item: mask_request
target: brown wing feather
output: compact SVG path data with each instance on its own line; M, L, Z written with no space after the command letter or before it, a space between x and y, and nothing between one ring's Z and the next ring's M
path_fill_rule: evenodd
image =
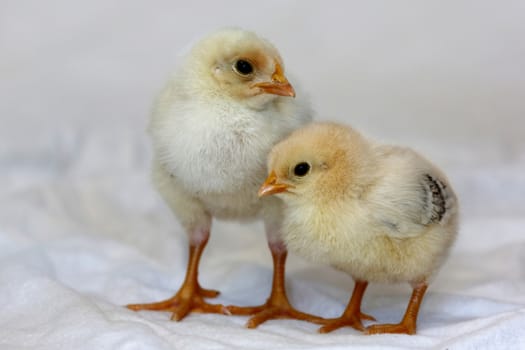
M446 212L446 199L445 195L446 185L438 179L433 177L429 174L425 174L423 182L424 191L426 208L425 209L426 215L426 220L425 224L436 223L441 221Z

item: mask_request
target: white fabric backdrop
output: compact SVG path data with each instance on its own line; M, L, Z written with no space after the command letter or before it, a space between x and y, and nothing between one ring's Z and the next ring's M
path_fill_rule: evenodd
M204 2L92 1L88 2L3 0L0 4L0 349L262 349L433 348L440 349L525 348L525 111L525 5L520 1L493 2L441 1L414 2L280 1L251 2L233 1ZM144 129L152 99L178 61L177 54L196 37L228 24L254 29L277 44L295 81L308 91L320 118L348 122L377 139L405 144L418 149L445 169L460 196L463 220L459 240L423 303L417 336L384 335L369 337L347 328L327 335L317 334L315 325L292 321L271 321L252 331L242 328L246 318L193 314L180 323L170 322L168 313L133 313L120 305L163 298L170 296L182 281L186 260L186 237L149 183L150 148ZM271 264L261 224L216 223L201 265L202 285L223 291L217 301L226 304L251 304L263 302L270 288ZM292 301L299 309L333 318L341 313L353 287L350 278L325 266L313 266L291 255L288 266L288 286ZM364 309L386 323L401 318L410 293L408 286L372 285L365 296Z

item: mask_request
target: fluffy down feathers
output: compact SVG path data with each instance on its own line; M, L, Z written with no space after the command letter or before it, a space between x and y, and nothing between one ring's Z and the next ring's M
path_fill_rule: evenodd
M293 133L289 138L275 146L270 155L268 165L276 173L277 182L289 185L287 191L278 195L285 201L284 239L291 250L311 260L330 264L348 273L357 280L381 282L408 282L415 284L428 279L439 266L446 255L457 233L457 201L445 175L423 157L410 149L373 143L349 127L331 123L315 123ZM307 162L311 167L309 173L301 177L294 175L294 167L301 162Z
M418 312L430 278L444 259L457 233L457 200L446 178L435 166L410 149L373 143L349 127L332 123L314 123L295 132L288 138L275 146L269 157L270 174L260 190L260 195L278 194L285 202L283 237L289 249L308 259L329 264L350 274L355 280L354 290L346 309L339 318L328 320L319 331L325 333L346 325L368 333L415 333ZM361 300L369 282L409 282L414 289L402 321L397 324L377 324L364 328L362 321L375 319L361 312Z
M265 159L272 146L291 132L311 119L308 104L305 100L293 99L296 92L285 76L283 62L277 51L270 43L251 32L238 29L224 29L201 40L190 50L156 102L149 128L154 148L153 182L189 236L189 261L185 279L178 292L168 300L152 303L127 305L132 310L162 310L172 312L172 319L180 320L193 310L203 312L241 314L245 315L261 313L263 317L256 315L247 325L253 327L273 317L315 318L300 314L287 303L284 285L284 269L286 251L280 237L282 215L280 202L277 198L258 199L256 190L265 177L266 169ZM242 308L232 306L227 310L221 305L208 304L204 299L216 296L219 292L202 288L198 281L198 269L201 255L208 241L213 217L224 219L247 220L262 217L274 262L275 288L264 307Z
M154 178L162 194L171 191L165 187L180 186L187 196L175 196L186 203L189 197L201 202L203 208L213 216L240 219L253 217L260 212L261 201L256 197L256 191L266 172L265 158L273 145L292 131L312 119L308 105L304 100L260 92L251 86L264 81L271 81L278 62L282 70L283 63L276 49L265 40L250 32L234 29L226 29L213 34L200 42L192 49L163 91L156 105L149 128L153 141L157 164L154 168ZM255 72L251 78L240 76L231 67L241 57L253 63ZM174 211L184 217L186 210L182 208Z

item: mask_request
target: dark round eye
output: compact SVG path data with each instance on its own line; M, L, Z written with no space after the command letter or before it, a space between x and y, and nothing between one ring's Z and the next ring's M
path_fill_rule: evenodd
M234 66L236 71L240 74L243 75L248 75L252 73L253 73L253 67L251 63L245 60L244 60L241 59L236 61Z
M302 177L306 175L309 171L310 170L310 166L309 164L305 162L301 162L296 165L294 169L294 174L297 176Z

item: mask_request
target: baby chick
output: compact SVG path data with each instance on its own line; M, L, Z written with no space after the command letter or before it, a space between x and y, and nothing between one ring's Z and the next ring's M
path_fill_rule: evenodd
M284 288L284 266L287 252L280 238L281 218L281 201L277 199L259 200L256 191L266 175L266 157L274 144L311 119L310 111L307 102L294 100L295 90L284 75L284 64L276 48L255 33L239 29L225 29L216 32L198 42L185 57L181 65L160 95L154 109L149 129L154 148L153 180L158 190L188 234L189 238L189 260L185 280L178 291L172 298L156 303L127 305L131 310L162 310L172 312L172 320L180 320L190 312L228 313L249 315L256 314L248 323L248 327L254 327L268 319L278 317L289 317L319 321L319 318L298 312L289 305ZM274 281L271 295L266 304L258 307L227 307L209 304L203 298L217 297L218 291L203 289L198 282L199 260L209 238L212 218L235 220L263 219L274 264Z
M361 301L368 282L409 282L414 290L401 323L372 325L366 329L367 333L415 333L418 311L430 278L444 260L456 236L458 228L458 206L456 197L444 174L424 158L410 149L373 143L349 127L333 123L313 123L292 134L273 148L268 159L269 176L259 191L260 196L276 194L285 202L283 238L290 250L312 261L329 264L351 275L355 282L354 291L346 309L340 318L329 320L320 330L323 334L344 326L350 326L363 331L362 319L374 319L361 312Z

